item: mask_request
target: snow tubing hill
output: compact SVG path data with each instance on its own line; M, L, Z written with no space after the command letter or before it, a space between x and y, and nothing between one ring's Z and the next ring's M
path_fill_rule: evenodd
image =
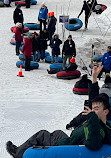
M14 38L10 40L10 44L15 45L16 45L16 40Z
M31 30L40 30L40 24L34 23L25 23L24 26L29 28Z
M39 65L37 62L31 61L30 66L31 69L38 69ZM19 69L21 64L23 69L24 67L25 69L25 61L18 61L17 60L16 65Z
M111 154L111 145L104 145L100 150L94 151L88 149L84 146L73 145L71 146L54 146L47 148L49 149L35 148L30 148L25 151L23 155L23 158L109 158Z
M80 29L82 27L83 23L80 19L76 18L72 18L68 20L70 21L65 23L65 27L67 30L74 31Z
M50 65L50 70L63 70L63 64L61 63L54 63ZM68 64L66 64L66 67L68 67Z
M93 61L95 61L100 62L103 56L104 55L94 55L93 57Z
M29 28L28 27L24 27L23 32L25 33L29 31ZM13 32L15 32L16 26L12 27L9 29Z
M68 71L70 72L62 71L56 73L58 74L56 74L58 79L74 79L79 78L81 74L79 70L74 70L76 71Z
M47 63L51 63L52 59L52 56L47 56L45 59L46 64ZM58 61L59 63L63 63L63 58L62 57L58 57Z

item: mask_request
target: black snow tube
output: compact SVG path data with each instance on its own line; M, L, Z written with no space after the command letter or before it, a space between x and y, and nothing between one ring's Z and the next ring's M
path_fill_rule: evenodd
M76 71L68 71L70 72L63 71L57 72L57 78L60 79L66 79L70 80L71 79L75 79L80 77L81 73L79 70L74 70Z

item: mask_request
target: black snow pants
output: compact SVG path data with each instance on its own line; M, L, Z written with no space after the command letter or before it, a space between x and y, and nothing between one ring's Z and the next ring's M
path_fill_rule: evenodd
M57 145L59 141L60 140L66 138L68 138L68 135L63 132L64 131L58 130L57 130L51 133L45 130L42 130L38 132L31 137L24 143L20 146L18 147L15 158L22 158L23 154L27 148L28 149L30 147L35 146L33 145L38 146L57 146Z

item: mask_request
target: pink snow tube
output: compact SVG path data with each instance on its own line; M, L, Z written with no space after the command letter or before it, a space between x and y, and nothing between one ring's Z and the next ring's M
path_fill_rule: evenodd
M24 1L17 1L16 0L15 5L21 4L19 5L24 6L26 5L26 2Z

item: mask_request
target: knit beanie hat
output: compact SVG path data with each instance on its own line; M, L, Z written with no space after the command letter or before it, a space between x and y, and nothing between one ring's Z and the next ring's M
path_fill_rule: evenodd
M74 57L71 59L70 60L71 63L75 63L75 59Z

